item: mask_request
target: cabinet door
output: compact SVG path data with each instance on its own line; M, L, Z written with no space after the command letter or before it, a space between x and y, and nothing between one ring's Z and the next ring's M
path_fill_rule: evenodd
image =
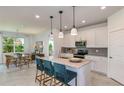
M91 70L99 72L106 74L107 72L107 58L106 57L102 57L92 56L86 56L84 57L92 62L91 65Z
M92 28L92 30L88 30L86 33L87 46L88 47L95 47L95 32Z
M75 40L77 41L86 40L86 31L82 31L78 32L78 34L79 35L75 36Z
M94 70L105 74L107 73L107 58L101 57L96 57L95 60L94 66Z
M95 31L95 41L96 47L107 47L108 45L108 36L107 27L102 27L98 29Z
M94 64L95 66L93 58L94 57L86 55L85 58L86 59L90 61L91 63L91 70L94 70Z
M75 47L75 36L71 36L70 34L65 34L63 41L63 46L68 47Z

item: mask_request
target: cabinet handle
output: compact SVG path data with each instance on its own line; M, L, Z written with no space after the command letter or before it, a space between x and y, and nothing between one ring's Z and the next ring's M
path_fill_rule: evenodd
M109 58L112 59L111 55Z

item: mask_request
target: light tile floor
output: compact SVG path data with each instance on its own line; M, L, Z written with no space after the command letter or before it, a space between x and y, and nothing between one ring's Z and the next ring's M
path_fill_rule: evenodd
M13 66L10 67L10 69L7 69L5 65L1 64L0 67L0 86L39 86L39 84L37 81L35 84L35 74L36 72L35 65L33 64L30 65L30 68L28 68L25 66L22 67L22 69L17 68ZM91 72L91 86L117 86L121 85L119 84L111 79L110 79L105 76L95 72Z

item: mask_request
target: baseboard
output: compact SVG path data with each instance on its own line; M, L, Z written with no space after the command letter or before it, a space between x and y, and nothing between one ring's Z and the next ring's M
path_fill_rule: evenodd
M124 84L123 84L112 78L109 78L116 82L122 86L124 86Z

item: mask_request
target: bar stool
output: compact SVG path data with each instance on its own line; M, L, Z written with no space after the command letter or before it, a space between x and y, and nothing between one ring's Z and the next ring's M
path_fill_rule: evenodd
M41 83L44 78L43 79L44 73L43 60L36 58L36 70L35 83L37 79L40 83L38 84L41 85ZM38 72L39 71L42 73L38 74Z
M75 78L75 84L77 87L77 73L66 69L65 65L57 64L59 63L55 63L53 64L54 68L54 78L58 80L62 83L62 86L64 84L70 86L68 83L73 79Z
M45 71L44 78L43 85L47 85L45 83L49 81L50 81L50 85L52 85L53 77L54 73L54 69L52 65L52 62L50 61L45 60L43 64L44 68L44 73Z

